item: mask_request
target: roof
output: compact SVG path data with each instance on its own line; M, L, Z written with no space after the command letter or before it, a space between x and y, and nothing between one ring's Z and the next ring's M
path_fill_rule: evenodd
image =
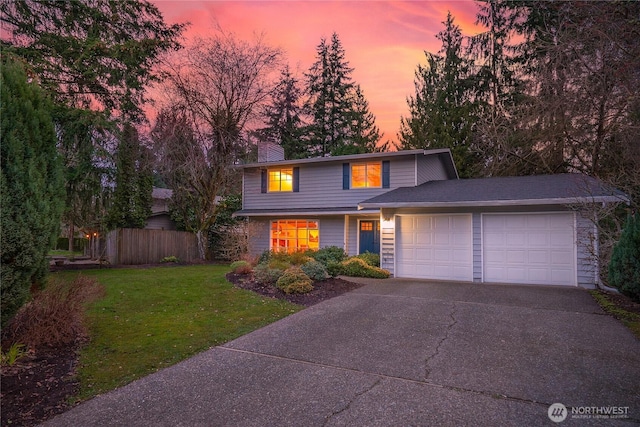
M319 157L299 159L273 161L271 162L264 162L250 163L236 166L245 169L269 166L288 165L294 165L311 163L332 162L338 162L356 160L361 160L383 158L412 155L430 155L445 154L451 157L450 149L436 149L428 150L419 149L415 150L404 150L389 152L381 152L361 154L334 156Z
M173 191L172 189L164 188L153 187L152 192L152 198L155 199L170 199L172 196Z
M443 207L468 206L494 206L517 205L570 204L590 202L629 202L628 196L594 178L580 174L558 174L550 175L504 177L431 181L415 187L402 187L359 203L359 208Z
M297 208L285 209L245 209L237 211L233 213L233 217L267 217L276 216L281 217L286 216L290 217L292 216L339 215L343 215L356 214L361 215L368 212L355 206L351 207L321 208ZM374 209L370 211L373 214L379 214L379 211Z

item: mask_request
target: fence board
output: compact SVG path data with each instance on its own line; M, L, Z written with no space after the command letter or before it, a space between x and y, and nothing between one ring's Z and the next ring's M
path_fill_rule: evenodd
M197 240L194 233L169 230L135 229L117 229L110 232L107 236L106 250L108 259L111 264L135 265L157 263L165 257L174 256L183 261L189 262L199 258Z

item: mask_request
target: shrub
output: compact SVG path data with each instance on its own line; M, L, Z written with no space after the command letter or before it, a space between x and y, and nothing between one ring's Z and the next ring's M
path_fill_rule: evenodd
M269 268L278 269L284 271L293 265L289 262L289 261L281 257L277 257L279 258L272 258L268 263Z
M358 255L355 257L359 258L363 260L370 266L376 267L380 267L380 258L379 254L373 253L367 251L367 252Z
M315 281L321 281L327 279L329 276L327 270L322 263L319 262L312 259L312 260L305 263L300 266L302 271L310 278Z
M242 260L241 260L233 262L230 266L231 270L231 271L236 274L247 274L252 272L252 267L250 263L246 261Z
M258 256L256 265L260 264L264 264L268 263L271 259L274 253L273 251L269 250L265 250Z
M336 277L342 274L343 274L343 267L341 263L342 262L338 262L332 261L330 262L329 262L326 268L327 269L327 273L332 277Z
M284 269L272 268L268 263L261 263L256 266L254 270L254 277L256 280L258 282L265 285L275 285L278 280L284 273Z
M347 260L342 262L342 274L353 277L383 278L388 278L390 274L388 271L380 268L368 265L362 258L352 257Z
M346 254L342 248L335 246L328 246L323 248L316 251L310 251L306 253L317 261L322 263L323 265L328 266L332 262L336 262L338 263L342 261L346 258Z
M46 288L36 293L31 301L21 308L9 324L6 337L9 342L22 342L30 348L36 348L42 346L56 346L69 344L87 335L84 323L85 304L102 298L105 294L104 287L98 283L95 278L79 275L71 282L56 278L50 280Z
M295 293L306 293L313 290L312 281L302 270L299 266L295 266L288 269L277 281L276 286L284 292L288 294Z
M608 276L610 284L618 289L624 294L636 301L640 302L640 216L638 214L628 217L627 221L618 242L614 248L609 266Z
M163 258L159 261L162 263L178 263L181 261L175 256L168 256Z
M293 265L300 266L314 259L305 252L294 252L290 254L289 253L288 258L289 262Z

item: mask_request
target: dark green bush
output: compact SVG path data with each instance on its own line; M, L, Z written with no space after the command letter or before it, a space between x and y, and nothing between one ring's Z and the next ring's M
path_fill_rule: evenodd
M264 264L268 263L271 259L274 252L270 250L264 250L257 259L257 261L256 265L259 264Z
M640 216L637 214L628 217L627 221L621 235L620 239L614 248L609 266L608 275L609 283L634 300L640 302Z
M305 263L300 266L303 272L310 278L315 281L321 281L327 279L329 276L326 269L323 264L319 262L312 259L312 260Z
M373 253L367 251L365 253L357 255L356 257L361 259L365 261L368 265L376 267L380 267L380 258L379 254Z
M299 266L294 266L285 271L276 283L276 286L284 292L288 294L295 293L307 293L313 290L312 281L302 270Z
M343 274L343 267L341 263L342 262L338 262L332 261L327 265L326 270L327 268L327 273L332 277L336 277Z
M284 269L272 268L268 263L261 263L256 266L254 270L254 277L256 281L262 284L269 285L275 285L278 280L284 273Z
M342 274L347 276L356 277L381 278L387 278L391 275L389 272L381 268L368 265L362 258L352 257L347 260L342 262Z
M247 274L252 272L252 267L250 263L246 261L242 260L241 260L233 262L230 266L230 267L233 273L238 274Z
M326 267L332 262L340 262L347 258L346 254L342 248L335 246L328 246L315 251L309 251L306 253L317 261L322 263Z

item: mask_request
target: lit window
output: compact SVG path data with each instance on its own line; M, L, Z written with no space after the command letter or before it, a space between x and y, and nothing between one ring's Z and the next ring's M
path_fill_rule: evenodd
M310 249L317 250L319 247L319 233L317 221L297 220L279 220L272 221L270 233L271 239L271 250L278 252L285 252L290 253Z
M285 168L281 169L273 169L268 171L268 186L269 192L289 192L293 191L293 168Z
M373 162L369 163L355 164L351 165L351 188L381 187L382 180L381 177L381 162Z

